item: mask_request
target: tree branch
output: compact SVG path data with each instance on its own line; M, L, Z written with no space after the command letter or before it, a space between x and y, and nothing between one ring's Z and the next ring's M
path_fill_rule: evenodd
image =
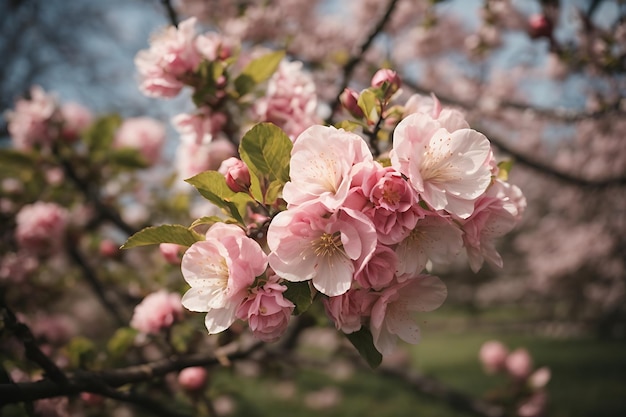
M67 374L67 381L62 384L47 378L39 381L10 384L0 384L0 407L4 405L53 397L77 395L81 392L90 392L113 398L112 395L118 395L120 391L110 390L128 384L139 383L193 366L214 366L221 363L219 358L223 357L231 361L247 357L264 345L261 341L256 343L243 350L238 350L238 344L234 343L213 354L201 353L175 357L144 364L111 370L99 371L78 371Z
M170 0L162 0L161 2L165 8L166 10L171 24L176 27L178 26L178 18L177 14L172 5Z
M331 107L331 113L326 122L328 124L332 124L333 116L340 103L340 97L342 92L348 85L352 75L356 67L361 61L365 53L370 47L373 41L382 30L390 18L397 4L398 0L390 0L384 13L371 31L366 39L360 46L357 52L353 55L350 58L343 67L342 82L335 99Z

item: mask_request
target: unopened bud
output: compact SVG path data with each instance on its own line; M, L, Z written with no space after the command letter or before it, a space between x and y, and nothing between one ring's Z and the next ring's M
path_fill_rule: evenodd
M224 175L228 187L235 192L247 192L251 184L250 172L244 162L237 158L232 157L223 161L218 171Z
M528 21L528 33L531 38L535 39L543 37L550 38L552 35L553 27L552 23L545 15L541 14L535 14L530 17Z
M371 86L377 88L384 88L386 96L388 97L394 94L400 88L401 84L401 80L399 76L394 70L382 68L377 71L372 78L371 82Z
M189 367L184 369L179 373L178 377L178 381L181 387L187 391L193 392L201 389L205 386L207 379L207 372L205 368L201 367Z
M358 105L358 101L359 95L356 91L346 87L340 96L340 101L343 107L354 117L358 119L363 118L364 114L362 110Z
M159 248L160 252L164 258L168 263L176 265L181 263L181 252L182 246L172 243L160 243Z

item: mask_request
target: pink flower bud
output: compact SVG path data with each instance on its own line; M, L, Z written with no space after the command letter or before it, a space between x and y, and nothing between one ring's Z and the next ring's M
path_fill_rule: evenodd
M401 84L401 80L399 76L394 70L382 68L377 71L372 78L371 82L371 86L377 88L386 88L385 92L387 96L391 96L394 93L400 88Z
M223 161L218 171L224 175L226 180L226 183L231 190L235 192L247 192L251 184L250 172L244 162L237 158L232 157Z
M181 263L181 251L182 247L180 245L172 243L160 243L159 248L160 252L168 263L176 265Z
M116 257L120 252L119 247L120 246L113 241L109 239L105 239L100 242L99 251L100 255L106 258L111 258Z
M523 348L518 348L509 355L506 359L505 365L506 369L510 376L517 379L523 379L529 376L532 370L532 359L529 354L527 350Z
M508 353L508 349L501 342L493 340L495 341L488 341L483 344L480 350L479 355L480 360L486 373L492 374L504 369L504 368Z
M101 396L97 394L86 392L81 392L80 397L84 403L90 406L98 406L102 405L104 401L104 397Z
M201 389L205 386L207 379L207 372L205 368L201 367L190 367L184 369L179 373L178 377L178 381L181 387L187 391L197 391Z
M550 38L552 35L553 27L552 23L545 15L541 14L535 14L530 17L528 21L528 33L531 38L535 39L543 37Z
M528 382L529 386L534 390L538 390L546 386L549 381L551 377L551 372L549 368L544 366L538 369L529 376Z
M355 91L349 88L345 88L340 97L340 101L343 107L348 110L350 114L354 117L358 119L362 118L364 115L362 109L358 106L358 102L359 94Z

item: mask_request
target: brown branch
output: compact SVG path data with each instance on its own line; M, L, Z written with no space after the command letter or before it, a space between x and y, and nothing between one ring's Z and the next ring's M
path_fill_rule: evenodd
M328 124L332 124L335 111L340 105L340 95L349 84L352 74L357 66L361 61L365 53L370 47L375 38L379 35L390 18L397 4L398 0L390 0L384 13L378 21L362 44L359 47L358 51L353 55L350 58L343 67L342 82L335 99L331 107L331 113L326 122Z
M170 0L162 0L161 2L163 6L164 6L166 10L171 24L176 27L178 26L178 18L177 14L172 5Z
M39 381L10 384L0 384L0 408L4 405L47 398L76 395L82 392L90 392L110 397L115 394L110 390L128 384L133 384L146 381L193 366L214 366L221 363L222 357L232 361L247 357L265 344L258 342L243 350L238 350L238 344L233 344L228 348L223 348L223 354L215 354L201 353L174 357L144 364L111 370L99 371L78 371L67 374L67 380L64 385L47 378Z

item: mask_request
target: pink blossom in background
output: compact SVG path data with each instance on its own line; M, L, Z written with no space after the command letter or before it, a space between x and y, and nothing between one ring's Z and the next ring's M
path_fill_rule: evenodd
M491 266L502 267L502 259L495 247L495 239L503 236L512 230L519 222L526 205L526 201L520 189L508 183L496 180L489 188L485 194L476 201L474 213L462 224L464 245L467 251L469 263L474 272L479 271L485 259Z
M21 150L27 150L31 149L35 146L50 146L58 133L54 124L54 119L57 118L57 103L54 97L48 94L39 86L33 86L30 91L30 99L22 98L16 102L14 110L7 112L8 130L11 137L14 148Z
M251 179L249 170L246 164L242 160L232 157L223 161L218 171L225 176L226 183L231 190L235 192L247 192L251 184Z
M532 359L528 351L524 348L518 348L509 354L506 359L505 364L505 368L508 374L514 378L519 379L524 379L528 377L532 371L533 365Z
M141 303L136 306L130 323L131 327L144 334L158 334L162 329L170 327L177 321L183 318L183 312L180 295L176 293L170 293L164 290L160 290L146 296Z
M372 307L377 298L377 294L364 289L350 289L345 293L338 296L323 299L326 313L333 321L337 329L347 334L360 330L366 317L370 317Z
M395 250L398 256L398 262L397 273L400 280L407 276L418 274L423 270L429 261L440 264L447 264L461 252L463 244L461 229L449 218L436 215L426 216L418 220L415 226L400 243L396 246Z
M350 288L354 274L362 270L373 255L377 242L375 229L370 220L363 214L349 209L342 209L330 214L321 203L312 203L281 212L271 222L268 230L267 241L270 250L269 261L272 268L280 277L293 282L312 280L314 287L323 294L330 296L336 296L344 293Z
M237 49L239 42L237 39L227 37L215 32L208 32L198 36L196 40L196 47L199 53L205 58L210 61L225 60L232 56L233 52Z
M415 113L423 113L431 115L432 118L437 119L442 111L442 107L440 102L434 94L431 94L431 96L424 96L420 94L412 94L407 101L404 106L404 116Z
M290 181L285 184L283 191L283 197L291 207L313 201L319 201L330 210L340 207L348 196L352 181L352 167L358 163L372 162L373 158L364 140L359 135L331 127L317 125L309 128L300 135L295 142L292 150L290 164Z
M288 323L295 306L291 301L285 298L283 294L287 289L287 287L278 283L277 276L266 283L252 291L237 309L237 318L247 321L255 337L266 342L272 342L277 340L283 335L287 328Z
M445 285L438 277L427 275L418 275L404 281L388 287L384 290L372 308L370 323L370 328L376 349L383 355L391 353L395 347L398 338L414 345L420 341L420 330L414 318L414 313L431 311L439 307L445 300L447 296L447 290Z
M80 135L83 132L90 126L93 121L93 116L90 110L78 103L70 102L62 104L60 109L62 120L62 135L65 140L76 140Z
M25 251L20 251L16 253L4 253L0 259L0 281L5 281L15 283L21 283L25 281L31 273L35 271L39 265L39 261L36 256Z
M180 181L177 182L184 185L183 180L190 178L206 170L217 170L221 164L223 160L236 155L236 148L231 142L225 139L217 139L208 144L201 144L181 142L177 148L175 160L175 168L178 174Z
M208 107L202 107L193 114L180 114L172 118L172 124L181 136L181 141L189 143L202 144L210 144L227 122L226 115L220 112L212 112Z
M151 40L149 49L140 51L135 58L135 64L140 76L140 90L148 96L165 98L175 96L180 92L184 85L183 79L186 74L194 71L200 63L202 58L196 47L195 18L189 18L179 24L178 28L170 26L159 33Z
M178 382L181 387L187 391L192 391L190 392L201 390L206 384L208 378L208 374L206 369L197 365L196 367L189 367L182 370L180 372L178 375Z
M524 401L521 404L517 409L517 415L520 417L540 417L545 416L545 413L548 402L548 394L544 391L537 391Z
M248 295L248 289L254 282L255 278L264 273L267 267L267 257L257 242L247 237L242 229L232 224L217 223L206 232L206 240L194 243L184 254L181 265L183 276L191 288L183 296L182 303L188 310L200 312L207 312L205 324L210 334L218 333L227 329L235 321L237 308Z
M529 386L534 390L538 390L544 388L547 384L551 378L551 372L550 368L544 366L536 370L529 376L528 381Z
M302 63L298 61L292 62L282 61L277 71L270 79L265 96L256 101L253 110L258 121L272 122L281 128L293 140L311 125L322 123L317 114L317 96L315 90L315 85L311 77L302 70Z
M484 343L481 347L479 353L479 358L486 373L492 374L504 370L507 357L509 353L508 348L500 342L496 340L492 340Z
M126 118L116 133L113 145L116 148L129 148L137 150L148 164L152 165L159 161L162 147L165 141L165 128L164 124L157 120L147 117Z
M160 253L168 263L172 264L177 265L181 263L182 255L183 250L184 252L184 247L180 245L172 243L161 243L159 246Z
M65 239L65 234L69 219L67 210L55 203L49 203L40 201L29 205L24 206L16 215L16 226L15 235L18 245L26 252L40 255L53 253L63 246Z
M490 143L484 135L471 129L461 128L467 122L443 110L437 120L424 113L414 113L402 120L395 129L393 140L393 148L390 154L392 165L407 177L422 199L435 210L445 210L461 218L468 218L473 211L475 200L484 193L491 181L489 164L491 153Z

